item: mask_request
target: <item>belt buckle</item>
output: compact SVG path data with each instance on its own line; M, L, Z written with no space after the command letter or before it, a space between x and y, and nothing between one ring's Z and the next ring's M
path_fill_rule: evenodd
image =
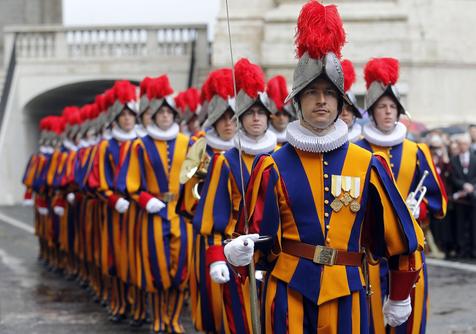
M313 262L319 264L327 265L331 266L335 264L337 254L337 250L332 248L319 245L318 244L315 248L314 256L313 258Z

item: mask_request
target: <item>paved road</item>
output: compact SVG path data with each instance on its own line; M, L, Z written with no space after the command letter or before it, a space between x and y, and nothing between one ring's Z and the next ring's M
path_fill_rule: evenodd
M107 319L107 314L102 307L92 302L86 291L80 289L76 283L67 281L56 274L49 272L36 261L37 251L37 242L35 237L26 231L8 224L0 220L0 334L36 333L42 334L122 333L149 333L148 327L136 330L124 325L111 324ZM430 265L430 283L431 309L427 333L432 334L463 334L476 333L476 265L469 265L465 270L447 268L447 262L442 266ZM10 208L4 207L0 209L0 215L7 215L32 226L32 214L30 209L15 207ZM188 314L184 320L189 333L194 333Z

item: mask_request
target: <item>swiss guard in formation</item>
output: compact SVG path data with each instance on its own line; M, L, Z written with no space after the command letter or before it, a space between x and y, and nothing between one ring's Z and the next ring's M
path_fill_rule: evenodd
M108 307L111 322L119 323L129 317L129 326L138 327L149 322L154 333L184 333L181 316L188 299L194 329L207 333L424 333L428 311L427 269L423 252L424 236L421 228L430 214L440 218L446 213L446 195L426 145L406 140L406 129L399 119L406 113L397 90L398 61L390 58L370 59L364 70L367 90L364 103L370 117L368 124L360 127L361 114L351 87L357 78L352 62L340 58L346 37L337 8L312 0L304 5L298 17L295 43L298 60L290 94L284 76L276 75L266 83L263 70L245 57L231 67L211 71L200 89L191 87L175 95L167 75L143 78L138 87L123 79L82 107L65 107L61 116L47 116L40 121L40 147L27 164L23 180L26 190L23 203L35 206L35 229L40 245L39 257L52 271L61 272L90 292L94 301Z
M369 333L367 294L368 290L366 251L388 259L390 270L389 298L384 307L384 315L389 325L398 326L407 320L411 312L410 293L422 267L413 259L423 247L423 233L408 209L393 180L384 156L375 155L349 142L347 125L338 117L345 102L352 105L345 94L343 73L339 57L346 37L336 6L324 6L314 0L304 5L297 22L296 44L299 61L294 73L293 89L288 98L295 103L299 119L288 126L287 133L288 143L272 155L262 155L256 162L249 180L246 202L247 214L243 214L234 231L243 234L225 245L224 254L232 266L246 266L253 260L257 266L271 266L271 272L265 277L261 307L262 331L269 333ZM259 237L271 238L271 243L261 243Z
M385 158L399 190L414 217L422 225L427 224L428 214L432 214L437 218L443 218L446 213L447 200L444 186L435 168L429 149L426 144L418 144L406 139L407 128L399 120L401 116L407 114L402 104L396 85L399 74L399 61L392 58L374 58L367 63L364 70L367 92L365 98L365 106L370 116L370 122L363 126L363 139L356 144L371 152L375 152ZM424 333L428 314L428 275L423 249L415 253L415 265L422 268L415 286L411 291L411 299L407 299L407 303L411 304L413 312L407 321L390 332ZM370 280L374 294L371 298L371 307L372 329L374 333L384 333L384 318L382 314L382 303L389 293L389 262L384 259L377 259L378 264L370 266Z

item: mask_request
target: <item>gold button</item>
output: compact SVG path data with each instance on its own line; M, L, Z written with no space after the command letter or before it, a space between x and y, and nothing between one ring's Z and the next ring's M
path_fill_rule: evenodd
M328 178L328 174L324 174L324 178L328 179L326 178Z
M330 229L330 225L326 225L326 229L329 230Z
M325 217L329 217L329 213L325 212L327 213L324 213L324 215Z
M391 158L393 158L393 155L391 154L388 156Z
M329 187L325 187L324 189L327 193L329 191Z
M331 239L329 238L327 238L326 241L328 243L330 243Z
M328 164L328 162L327 161L322 162L325 163L323 164L327 166Z
M389 165L392 167L394 167L394 164L392 163Z
M326 205L330 203L329 202L328 200L324 200L324 202Z

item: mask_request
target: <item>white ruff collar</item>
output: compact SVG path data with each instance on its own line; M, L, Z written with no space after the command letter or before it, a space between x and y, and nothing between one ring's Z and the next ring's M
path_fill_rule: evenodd
M81 139L80 139L78 147L81 148L86 148L90 146L90 144L87 140Z
M288 143L299 150L316 153L328 152L337 149L348 141L348 127L345 122L338 118L334 124L334 129L330 132L322 136L319 136L315 134L301 125L299 120L294 121L289 124L287 128L287 135Z
M364 125L362 133L365 139L370 143L378 146L389 147L397 145L402 143L406 136L407 130L404 124L398 122L393 130L389 133L384 133L378 129L375 125L373 121L371 121Z
M137 126L136 124L135 130L137 134L137 136L141 138L146 136L148 133L146 129L143 125L138 124Z
M277 138L277 142L279 143L283 143L287 142L286 133L286 128L284 131L280 132L274 127L270 124L269 130L275 134Z
M54 152L54 148L49 146L40 146L39 151L44 154L50 154Z
M102 135L102 139L107 140L113 139L112 138L111 130L107 129L103 131Z
M233 139L226 141L222 139L217 135L216 131L212 128L212 129L206 132L205 137L206 140L208 145L209 145L214 149L224 151L234 147L234 144Z
M173 123L167 130L163 130L158 127L157 125L153 124L150 125L146 128L148 133L153 139L157 140L166 141L171 140L176 138L179 132L179 127L177 123Z
M63 142L64 147L67 149L71 151L77 151L78 148L77 147L72 141L66 138L65 138Z
M258 139L254 139L247 136L243 131L239 130L237 135L235 135L234 140L234 146L238 149L241 140L241 149L247 154L252 155L256 155L264 153L268 153L274 150L277 144L277 140L275 134L268 130L265 133L262 137Z
M362 127L360 124L356 123L355 122L349 130L350 130L348 133L348 138L350 142L354 142L354 141L359 139L362 134Z
M135 139L137 136L135 130L132 130L128 132L123 131L123 130L118 127L114 127L112 130L112 137L118 141L126 141Z

